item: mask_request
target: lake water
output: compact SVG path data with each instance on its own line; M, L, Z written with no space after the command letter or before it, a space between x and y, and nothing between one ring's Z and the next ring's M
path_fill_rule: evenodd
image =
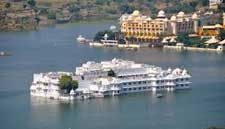
M13 56L4 57L0 57L0 128L3 129L157 129L203 129L209 126L216 126L225 127L225 54L213 52L182 52L152 48L135 51L129 51L110 48L91 48L87 45L76 43L75 38L80 34L91 39L98 30L108 29L112 23L82 23L78 24L73 24L61 25L51 28L45 28L38 31L18 32L0 32L0 51L5 51L10 52ZM76 67L89 60L97 61L106 60L110 60L115 57L132 60L142 63L146 63L156 65L165 68L185 67L192 73L192 89L185 91L178 91L171 93L165 93L165 97L158 99L151 93L143 93L133 94L116 97L110 97L102 99L96 99L81 101L75 101L71 103L59 101L31 98L29 94L29 87L31 83L33 73L53 71L74 71Z

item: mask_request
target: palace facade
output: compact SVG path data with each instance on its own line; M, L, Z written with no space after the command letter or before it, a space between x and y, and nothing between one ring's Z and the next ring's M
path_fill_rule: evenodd
M176 15L172 16L168 19L164 11L163 10L159 11L157 17L153 20L150 16L142 15L139 11L135 10L131 15L126 14L122 15L120 19L121 31L127 40L128 39L132 38L133 39L138 39L138 41L142 40L147 41L158 39L160 35L177 35L177 34L186 32L187 33L197 33L198 29L198 19L199 21L198 15L194 13L193 15L187 15L183 12L180 12Z

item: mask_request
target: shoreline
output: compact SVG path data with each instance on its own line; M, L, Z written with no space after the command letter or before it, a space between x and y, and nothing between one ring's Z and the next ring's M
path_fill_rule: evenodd
M191 47L187 47L189 46L185 47L173 46L164 45L166 46L163 46L163 49L171 49L183 51L183 50L192 51L200 51L215 52L222 52L225 50L221 50L210 48L205 48Z
M99 21L98 18L91 18L89 19L83 19L75 20L64 23L57 23L53 22L49 24L39 25L33 28L21 29L22 28L10 29L1 29L0 32L16 32L31 31L38 31L44 28L48 28L57 26L58 25L74 25L79 24L83 23L81 24L97 23L101 24L102 23L114 23L118 24L115 21L118 19L107 19L107 18L103 20Z

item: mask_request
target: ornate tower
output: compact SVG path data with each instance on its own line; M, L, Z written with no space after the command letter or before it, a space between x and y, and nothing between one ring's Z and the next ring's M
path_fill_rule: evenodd
M225 13L223 13L223 25L225 28Z
M176 21L176 16L172 16L170 19L171 23L170 22L171 26L172 34L176 35L177 34Z
M194 23L193 30L196 34L198 30L198 19L199 19L197 14L195 13L192 15L192 19Z

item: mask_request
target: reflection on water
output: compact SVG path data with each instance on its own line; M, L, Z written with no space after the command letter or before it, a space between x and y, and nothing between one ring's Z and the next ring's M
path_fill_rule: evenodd
M79 107L79 104L85 105L87 105L83 107L88 109L87 110L91 107L87 106L90 105L94 104L99 112L104 111L102 112L109 111L116 108L120 108L120 105L124 103L124 101L130 100L133 101L140 101L145 100L147 104L153 105L156 104L161 103L162 101L167 103L168 104L172 103L176 98L176 93L180 94L179 93L179 91L177 92L170 92L164 91L160 93L164 94L162 98L157 98L157 93L155 92L145 92L135 93L125 94L117 96L110 96L102 98L95 98L83 100L78 99L76 100L68 101L64 100L60 100L44 98L30 96L30 102L31 108L46 107L44 106L69 108L67 110Z
M44 98L40 97L36 97L30 96L30 103L32 107L36 107L46 105L54 105L54 106L62 104L71 104L74 102L72 101L67 101L52 99Z

